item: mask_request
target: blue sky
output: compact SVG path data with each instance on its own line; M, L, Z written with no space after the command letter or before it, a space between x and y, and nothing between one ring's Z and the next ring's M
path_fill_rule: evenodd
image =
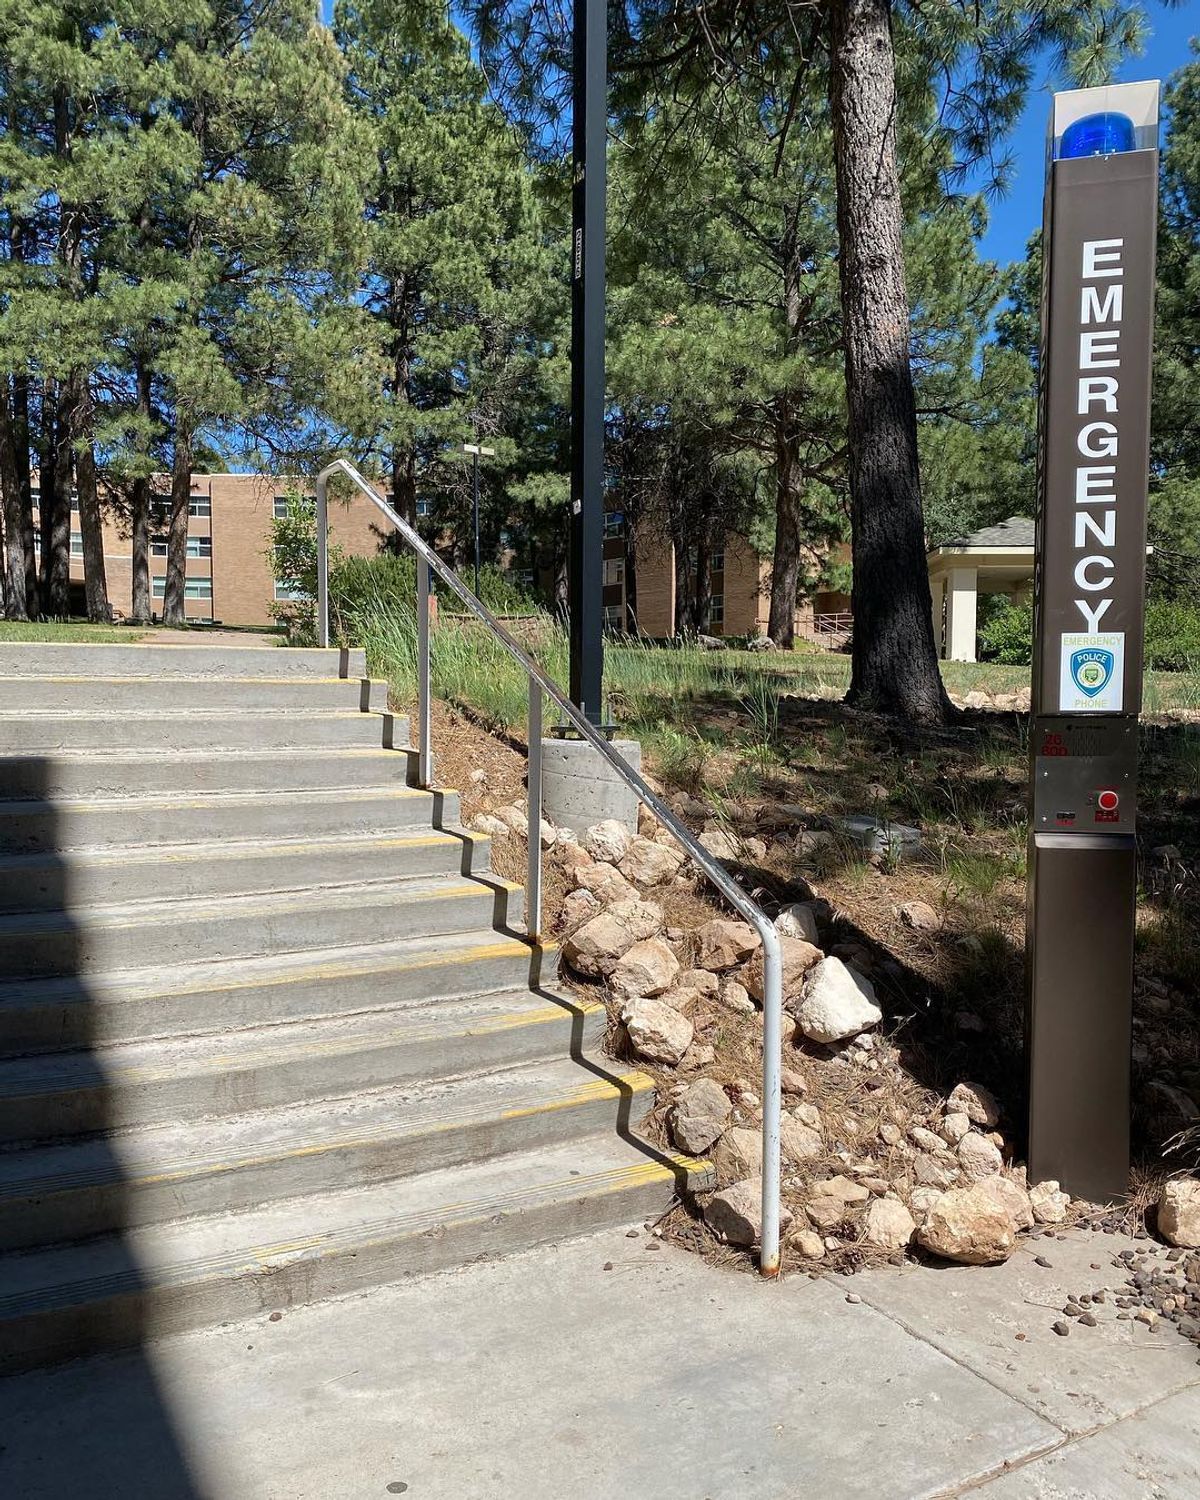
M1044 80L1044 87L1031 94L1021 121L1011 141L1016 171L1008 195L989 204L990 223L981 247L982 253L1003 263L1023 257L1026 240L1041 223L1045 140L1053 80ZM1148 20L1151 33L1145 53L1124 63L1117 72L1117 81L1128 82L1157 78L1164 81L1190 58L1188 38L1200 34L1200 3L1192 0L1170 11L1159 4L1150 4Z
M1015 167L1009 194L989 204L990 223L980 253L1003 263L1023 257L1025 243L1041 221L1045 138L1053 80L1044 78L1032 93L1011 142ZM1189 59L1189 37L1200 35L1200 0L1185 0L1169 10L1157 0L1148 0L1149 40L1144 54L1121 65L1116 77L1123 82L1155 78L1165 80ZM321 0L321 11L327 23L332 20L333 0Z

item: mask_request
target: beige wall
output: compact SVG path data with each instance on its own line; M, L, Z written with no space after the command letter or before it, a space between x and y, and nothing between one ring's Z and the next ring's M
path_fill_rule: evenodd
M264 475L194 474L191 493L197 509L209 508L211 515L189 515L189 541L209 544L210 557L188 557L185 578L202 589L208 584L211 597L187 597L184 604L188 620L215 620L234 625L263 625L271 623L270 607L275 600L275 578L270 554L275 497L292 489L307 490L307 483ZM343 500L330 494L330 530L332 540L350 555L370 556L379 551L384 536L375 524L376 512L364 496ZM103 526L106 578L110 602L121 615L130 614L132 581L131 537L128 524L109 514ZM153 611L160 615L167 559L152 546L150 561ZM73 551L71 562L71 582L83 586L82 556ZM169 490L169 476L155 476L155 492L164 496ZM73 532L78 533L78 511L72 517ZM152 525L152 537L166 533Z
M712 621L711 632L714 636L750 636L765 633L769 617L771 559L759 555L745 538L730 536L724 543L723 567L713 570L711 588L714 600L721 599L723 619ZM643 633L657 639L674 636L676 581L674 552L669 540L656 532L644 530L638 537L637 568L638 625ZM812 605L804 600L796 610L796 629L803 634L812 623Z

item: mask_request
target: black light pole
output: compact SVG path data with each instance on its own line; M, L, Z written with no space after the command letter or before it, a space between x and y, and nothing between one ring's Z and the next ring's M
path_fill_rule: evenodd
M479 469L480 456L494 456L495 450L489 447L482 447L477 444L463 443L463 451L471 455L473 460L473 488L472 517L474 548L474 594L479 598L481 549L480 538Z
M572 456L570 506L569 600L570 616L570 697L591 722L600 724L603 665L603 616L602 597L605 334L606 0L575 0L573 31L573 125L571 415Z

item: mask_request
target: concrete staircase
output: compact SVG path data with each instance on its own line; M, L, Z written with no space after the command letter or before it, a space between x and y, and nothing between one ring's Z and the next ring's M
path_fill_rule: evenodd
M598 1056L604 1008L569 1002L543 982L551 958L522 937L520 890L489 872L488 841L459 827L456 795L411 787L406 723L390 714L359 653L178 646L0 645L0 1370L13 1370L340 1293L661 1211L701 1164L661 1157L630 1135L652 1097L648 1077Z

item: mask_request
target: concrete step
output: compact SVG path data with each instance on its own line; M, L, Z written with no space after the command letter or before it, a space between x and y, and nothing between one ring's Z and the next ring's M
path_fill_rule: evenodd
M268 793L208 793L195 796L139 796L123 798L0 801L0 854L63 851L81 847L175 845L228 838L239 840L296 836L298 829L312 839L334 834L390 833L417 825L449 826L459 822L458 795L452 791L432 793L397 782L355 789L291 791Z
M491 925L508 926L520 920L520 888L499 879L429 876L200 900L144 901L82 908L75 912L21 912L0 916L0 949L7 978L79 975L142 967L156 961L167 964L371 943L385 935L402 937L466 931Z
M596 1023L593 1013L551 995L524 993L322 1018L228 1033L130 1042L98 1050L52 1053L0 1061L0 1142L25 1143L266 1109L400 1083L534 1060L554 1043L565 1056Z
M0 797L7 801L27 799L51 800L168 795L187 797L205 793L270 792L374 787L407 782L411 763L407 752L379 748L344 747L321 749L268 749L111 752L60 750L47 755L0 754Z
M27 758L64 751L122 751L126 752L364 747L377 749L407 746L408 719L378 712L363 712L353 705L341 709L256 711L250 703L242 710L184 710L114 714L92 709L95 695L89 695L77 710L47 711L0 709L0 755L19 755Z
M0 643L0 676L143 677L161 679L201 677L240 678L301 678L324 677L361 678L366 676L365 653L359 649L292 649L281 646L247 647L188 645L29 642L25 643Z
M710 1184L707 1163L663 1156L607 1133L380 1184L273 1203L251 1211L147 1226L76 1246L5 1254L0 1263L0 1368L10 1372L188 1329L251 1316L605 1227L661 1214L679 1191L694 1191Z
M0 984L0 1055L11 1057L31 1053L101 1047L112 1043L230 1031L242 1028L493 993L529 986L538 991L558 958L553 948L531 948L523 938L504 936L488 928L365 945L125 970L83 977L16 980ZM555 1043L565 1048L570 1038L564 1031ZM491 1026L492 1009L481 1010Z
M404 878L415 875L487 873L491 841L484 835L457 829L442 831L417 826L384 836L358 835L207 842L185 845L122 849L103 848L0 856L0 913L57 910L69 912L108 901L117 890L124 901L151 900L168 890L175 899L217 897L238 893L277 891Z
M564 1058L453 1079L395 1085L351 1096L187 1124L175 1122L132 1132L0 1154L0 1249L29 1248L203 1214L233 1213L276 1200L388 1180L566 1140L600 1130L639 1124L653 1099L653 1079L634 1068Z
M181 702L197 712L247 712L387 709L387 685L362 678L343 679L333 675L321 677L150 677L113 675L99 676L17 676L0 674L0 701L7 710L32 713L65 713L102 706L112 714L178 712Z

